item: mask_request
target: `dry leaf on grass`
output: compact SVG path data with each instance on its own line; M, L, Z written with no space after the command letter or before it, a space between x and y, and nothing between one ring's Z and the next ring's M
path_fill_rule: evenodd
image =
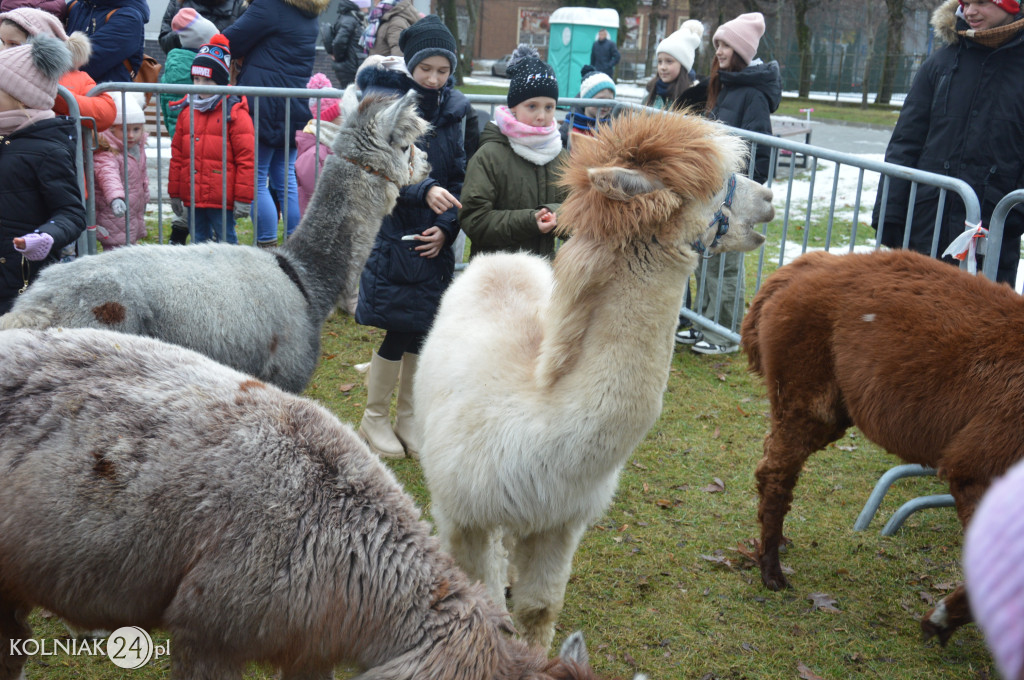
M724 482L718 477L714 478L712 483L704 487L702 490L709 493L714 493L723 492L725 489Z
M350 391L355 387L355 383L347 383L339 386L339 390L343 393L346 393Z
M835 613L839 613L841 610L833 606L838 602L826 593L811 593L806 598L812 601L812 609Z
M803 663L799 661L797 669L799 673L799 678L802 680L824 680L823 678L812 671Z

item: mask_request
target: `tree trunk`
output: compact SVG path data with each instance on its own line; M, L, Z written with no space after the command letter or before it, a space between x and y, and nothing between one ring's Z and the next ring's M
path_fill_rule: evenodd
M455 73L454 73L456 85L462 85L464 75L468 72L466 68L466 59L460 56L467 52L464 48L459 35L458 24L458 18L455 0L438 0L437 6L446 26L452 34L456 41L457 53L459 56L458 65Z
M812 5L811 0L794 0L794 11L796 27L797 43L800 60L799 73L799 97L804 98L809 97L810 92L812 64L811 45L811 30L806 21L807 15Z
M890 104L893 92L893 85L896 69L903 55L902 43L905 21L905 0L886 0L888 31L879 87L876 97L875 103Z

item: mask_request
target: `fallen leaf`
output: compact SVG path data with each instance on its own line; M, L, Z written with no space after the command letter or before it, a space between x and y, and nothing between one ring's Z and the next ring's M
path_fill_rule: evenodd
M838 445L836 448L842 451L852 452L857 450L857 446L853 445Z
M710 493L716 493L725 491L724 483L722 480L716 477L717 478L713 478L713 483L706 486L701 490Z
M670 500L666 499L660 499L656 501L656 505L664 509L670 509L674 507L674 503Z
M838 613L841 611L835 607L836 601L829 594L823 593L812 593L807 596L807 599L811 600L813 609L834 613Z
M643 493L648 493L649 491L649 487L647 482L644 482L642 487L643 489Z
M716 426L713 432L712 437L714 439L716 439L720 438L721 434L720 427Z
M632 460L631 465L635 468L641 470L646 471L648 468L643 465L642 464Z
M825 680L812 671L803 663L799 661L797 669L799 673L799 678L802 680Z
M633 657L627 652L623 652L623 658L626 663L632 667L637 667L637 663Z
M348 384L343 384L339 386L339 390L344 393L351 391L356 385L352 383L346 383Z
M322 357L325 360L331 360L333 359L338 355L333 353L331 354L327 354Z
M934 596L926 591L919 591L919 595L922 601L929 605L933 605L935 600Z
M699 557L707 561L724 566L731 569L733 565L731 561L722 554L721 551L716 551L716 553L712 555L700 554Z
M747 652L755 652L759 651L757 647L746 642L741 644L741 649Z
M716 376L719 381L723 382L727 381L727 378L726 374L721 373L717 373Z

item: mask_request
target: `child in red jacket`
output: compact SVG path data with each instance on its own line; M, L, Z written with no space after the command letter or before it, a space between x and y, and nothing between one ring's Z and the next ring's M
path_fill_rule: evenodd
M180 110L173 139L168 189L173 211L178 215L185 215L192 227L194 244L212 239L232 243L238 243L234 220L248 216L254 193L254 130L245 99L236 96L219 94L190 94L170 106ZM194 85L229 86L231 57L227 38L217 33L209 43L201 47L192 64L191 72ZM223 137L222 113L227 111L226 157L222 158ZM194 182L190 184L190 158L194 164Z

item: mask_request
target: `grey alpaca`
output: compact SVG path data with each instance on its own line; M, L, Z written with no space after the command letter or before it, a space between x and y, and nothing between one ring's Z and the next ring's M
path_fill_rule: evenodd
M153 337L193 349L218 361L292 392L302 392L318 362L321 326L341 295L346 295L350 269L363 269L383 217L395 207L400 186L422 180L429 169L423 154L415 152L414 141L428 129L427 123L417 116L414 93L398 100L367 97L353 114L346 117L301 224L280 249L271 251L208 243L187 246L151 245L128 248L46 269L0 320L0 328L94 327Z
M187 349L147 338L87 328L0 331L0 649L0 680L19 678L27 658L12 652L10 641L31 638L26 616L39 605L84 628L159 627L171 633L171 678L223 680L241 677L246 664L255 661L279 668L282 678L327 678L339 662L356 663L365 670L360 680L594 679L580 635L569 638L562 658L550 659L511 636L508 621L479 584L472 584L439 547L413 503L389 471L346 426L313 401L284 392Z

